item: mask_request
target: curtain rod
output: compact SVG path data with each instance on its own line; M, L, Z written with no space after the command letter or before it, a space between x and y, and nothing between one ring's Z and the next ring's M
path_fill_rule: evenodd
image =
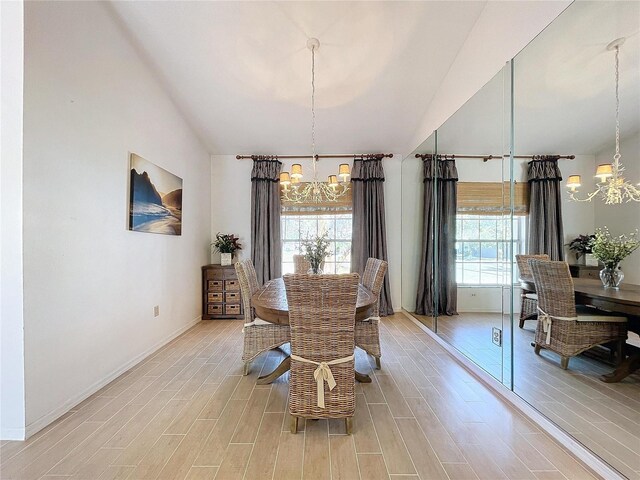
M482 159L485 163L489 160L496 159L509 158L511 155L468 155L446 154L436 156L440 159L444 160L460 158L469 159ZM517 155L512 158L523 159L530 159L532 160L539 156L552 157L560 159L568 159L572 160L575 159L575 155ZM432 154L415 154L416 158L426 159L432 157Z
M316 155L315 159L326 158L357 158L361 157L369 159L374 158L393 158L393 154L336 154L332 155ZM250 159L254 160L262 157L266 157L274 159L298 159L313 158L313 155L236 155L236 159Z

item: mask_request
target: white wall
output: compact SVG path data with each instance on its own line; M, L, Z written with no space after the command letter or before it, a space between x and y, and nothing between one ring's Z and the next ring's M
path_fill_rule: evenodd
M496 73L564 10L572 1L566 0L556 1L529 1L515 2L489 1L484 9L452 64L425 114L405 155L412 151L426 139L469 99L487 83Z
M0 2L0 56L2 60L0 70L0 267L0 439L23 440L25 435L23 303L22 196L22 160L23 76L23 2Z
M631 202L620 205L607 205L598 199L593 201L595 208L595 227L602 227L606 226L613 235L629 234L636 229L640 229L640 204L636 202ZM636 186L640 181L640 132L634 135L623 139L620 146L621 159L625 168L624 177ZM623 283L640 284L640 249L634 252L621 263L625 277ZM596 164L611 163L615 149L611 148L596 154ZM590 170L592 176L594 170Z
M250 258L250 227L251 172L252 160L238 160L232 155L212 155L211 160L211 186L212 192L211 217L211 238L218 232L233 233L239 236L243 248L239 255L241 259ZM384 160L385 178L385 204L389 273L389 278L393 308L398 311L401 306L401 158L395 154L393 158ZM318 177L323 180L331 173L337 173L339 163L352 163L343 159L321 159L318 163ZM306 178L311 178L312 174L311 160L294 161L286 160L283 164L283 170L289 171L292 163L301 163ZM219 254L213 254L212 261L219 262ZM287 152L278 152L283 155Z
M25 357L27 435L38 430L128 367L200 319L200 267L207 262L210 237L210 157L156 79L115 22L108 5L102 2L29 2L25 4L24 197ZM183 178L183 236L168 236L127 231L129 160L130 150ZM160 317L153 318L153 305L160 305Z

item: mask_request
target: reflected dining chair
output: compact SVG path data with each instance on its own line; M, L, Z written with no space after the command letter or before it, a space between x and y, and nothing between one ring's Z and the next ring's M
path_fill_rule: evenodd
M388 265L386 261L373 258L368 258L362 278L362 282L363 286L370 290L377 299L374 308L372 316L365 320L356 323L355 332L355 345L375 357L376 367L379 371L381 367L381 352L379 328L379 305L380 295L384 282L384 278L387 271Z
M560 355L562 368L567 369L570 358L595 346L610 343L616 343L617 361L621 360L627 336L627 318L602 312L586 307L576 307L573 282L567 262L535 260L529 260L530 265L538 296L538 321L535 337L535 353L540 354L540 349L548 349Z
M250 363L260 354L290 342L290 330L288 325L277 325L256 317L255 312L251 305L251 297L260 287L252 260L244 260L236 263L235 268L240 286L243 304L245 321L243 329L244 341L242 359L244 364L243 375L248 375Z
M345 418L347 435L352 433L352 420L355 410L355 392L354 327L359 278L359 274L325 275L296 274L284 276L289 312L289 321L291 332L291 365L289 385L289 411L291 415L291 432L296 434L299 418L317 419L322 418Z
M518 266L522 292L521 295L521 305L519 319L519 328L523 328L526 320L533 320L537 319L537 295L535 291L530 289L529 285L533 284L533 278L529 264L529 260L550 260L549 255L545 254L537 255L516 255L516 261Z

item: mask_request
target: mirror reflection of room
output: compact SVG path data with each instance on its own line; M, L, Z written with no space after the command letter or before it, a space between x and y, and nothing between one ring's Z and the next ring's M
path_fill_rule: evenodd
M630 372L638 363L640 320L640 251L620 252L633 245L634 233L640 226L640 81L640 9L637 2L576 2L514 59L515 154L531 153L551 156L536 165L535 173L529 169L530 201L527 254L548 255L550 261L521 258L516 272L522 281L521 311L514 329L514 391L628 478L637 478L640 467L640 374ZM612 284L602 273L611 263L616 278ZM555 160L556 153L576 155L572 160ZM514 162L515 174L526 167Z
M403 161L403 308L455 348L628 478L637 478L640 471L640 250L635 250L640 219L640 11L638 2L575 2L436 131L432 137Z

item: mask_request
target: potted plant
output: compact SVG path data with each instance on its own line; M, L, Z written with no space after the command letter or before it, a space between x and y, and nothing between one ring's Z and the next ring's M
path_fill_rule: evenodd
M221 265L226 266L231 265L233 257L235 256L235 252L242 249L241 244L237 241L240 239L233 234L223 234L219 232L216 235L216 240L211 245L213 250L221 253Z
M624 278L624 274L620 269L620 262L640 247L640 243L637 230L629 235L621 235L614 238L605 226L603 229L597 229L592 247L593 255L604 264L604 268L600 272L600 277L603 284L606 288L618 288L618 286Z
M570 241L567 245L571 251L575 254L576 262L579 262L580 258L584 256L585 258L592 253L592 243L595 238L595 234L587 235L582 235L582 234Z
M311 269L309 273L318 274L322 273L321 266L327 256L330 254L328 236L326 232L320 236L316 236L302 240L301 245L305 259L311 264Z

